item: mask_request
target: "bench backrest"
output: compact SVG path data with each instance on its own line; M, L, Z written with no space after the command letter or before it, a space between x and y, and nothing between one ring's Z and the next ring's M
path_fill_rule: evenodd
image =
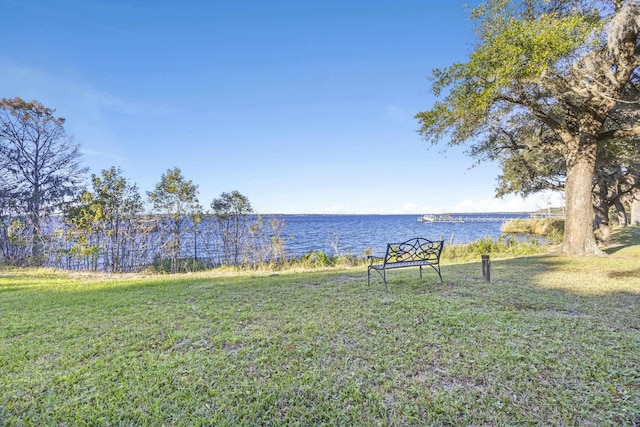
M437 241L433 241L423 238L414 238L401 243L388 243L384 263L389 263L409 261L429 261L434 263L438 263L444 244L443 240Z

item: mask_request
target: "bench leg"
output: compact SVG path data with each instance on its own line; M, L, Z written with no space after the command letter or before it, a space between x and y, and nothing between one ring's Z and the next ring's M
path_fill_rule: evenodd
M383 280L385 286L385 290L388 295L388 288L386 280L386 269L382 269L382 273L377 269L374 270L380 275ZM370 285L370 274L371 268L368 268L367 273L367 283L369 287Z
M438 276L439 274L440 282L443 283L443 280L441 274L440 267L439 263L434 266L432 263L431 267L437 272Z
M383 280L385 287L385 291L388 295L388 288L386 278L386 270L387 269L383 270Z

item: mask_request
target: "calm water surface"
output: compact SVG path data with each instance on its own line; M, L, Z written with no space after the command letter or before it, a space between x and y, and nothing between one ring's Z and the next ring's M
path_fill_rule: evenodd
M288 254L297 256L313 250L322 251L329 255L336 255L334 246L336 242L340 254L350 253L356 255L362 255L365 249L370 248L376 253L385 252L387 243L404 241L414 237L422 237L432 240L445 240L445 244L458 244L467 243L487 237L498 238L501 234L502 222L427 223L417 221L418 215L276 215L285 220L285 229L282 234ZM490 214L456 214L456 216L484 216L509 218L518 217L528 217L527 213L494 213Z

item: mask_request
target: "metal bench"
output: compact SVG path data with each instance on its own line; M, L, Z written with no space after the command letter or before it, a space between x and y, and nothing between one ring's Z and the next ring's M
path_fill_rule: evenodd
M367 256L370 261L367 273L367 284L370 285L370 280L371 270L375 271L382 277L385 287L386 292L388 293L386 277L386 270L399 268L412 267L420 267L420 278L422 278L422 266L430 266L438 273L441 283L442 279L440 268L440 257L444 244L443 240L437 241L433 241L423 238L413 238L401 243L391 243L387 244L386 253L384 257L372 256Z

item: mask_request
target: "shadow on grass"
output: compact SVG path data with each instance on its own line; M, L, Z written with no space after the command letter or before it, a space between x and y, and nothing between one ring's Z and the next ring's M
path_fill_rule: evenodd
M638 268L633 270L617 271L613 271L608 273L608 276L613 279L624 279L629 278L636 279L640 278L640 268Z
M612 236L613 242L611 245L604 249L604 252L610 255L620 251L631 247L640 245L640 227L636 226L627 226L629 227L615 229Z

